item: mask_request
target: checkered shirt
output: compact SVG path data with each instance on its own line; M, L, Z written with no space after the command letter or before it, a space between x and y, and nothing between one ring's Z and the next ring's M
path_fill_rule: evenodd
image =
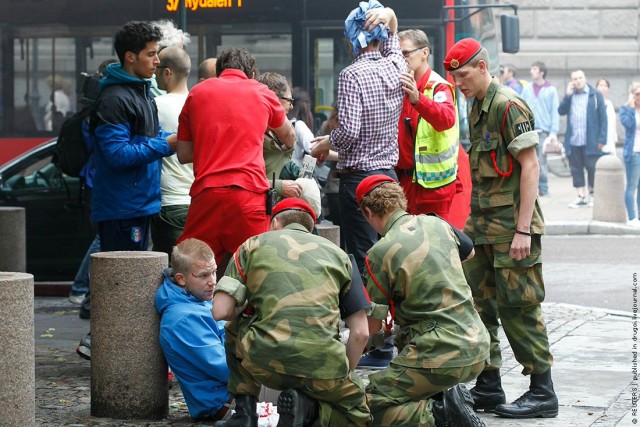
M394 167L398 160L398 122L402 104L403 94L400 81L400 74L407 71L407 64L401 52L397 34L392 34L387 41L382 43L379 50L362 52L350 65L340 72L338 87L338 117L340 126L330 133L330 143L339 154L338 169L357 169L364 170L387 169Z

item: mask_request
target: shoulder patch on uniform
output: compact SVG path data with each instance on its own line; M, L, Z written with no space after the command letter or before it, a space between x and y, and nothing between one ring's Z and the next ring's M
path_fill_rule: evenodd
M526 121L514 124L513 129L516 137L523 134L527 132L534 131L533 121L531 119L530 121Z
M435 102L442 103L446 101L446 96L444 92L440 92L436 93L433 99Z

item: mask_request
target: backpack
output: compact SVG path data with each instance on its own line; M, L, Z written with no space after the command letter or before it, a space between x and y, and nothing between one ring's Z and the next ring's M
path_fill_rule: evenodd
M90 105L75 113L66 119L62 124L54 152L52 163L63 173L72 177L80 177L80 173L90 157L90 153L85 142L83 131L83 122L88 121L92 106Z

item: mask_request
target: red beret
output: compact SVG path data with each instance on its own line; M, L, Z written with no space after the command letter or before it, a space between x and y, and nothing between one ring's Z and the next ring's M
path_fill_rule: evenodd
M466 38L459 41L449 50L443 63L444 66L447 71L453 71L463 66L473 59L482 49L482 45L477 40L470 38Z
M307 212L313 218L314 224L316 221L316 214L308 203L301 199L294 197L289 197L282 200L275 205L272 212L272 217L274 217L279 213L288 210L297 210Z
M356 201L359 206L363 198L376 188L381 185L388 182L395 183L396 181L392 178L386 175L379 174L377 175L372 175L367 177L361 181L356 190Z

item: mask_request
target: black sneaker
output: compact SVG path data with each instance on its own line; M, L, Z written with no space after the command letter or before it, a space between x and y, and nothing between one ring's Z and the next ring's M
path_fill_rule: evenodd
M91 360L91 337L89 332L85 337L82 338L76 351L79 356L87 360Z

